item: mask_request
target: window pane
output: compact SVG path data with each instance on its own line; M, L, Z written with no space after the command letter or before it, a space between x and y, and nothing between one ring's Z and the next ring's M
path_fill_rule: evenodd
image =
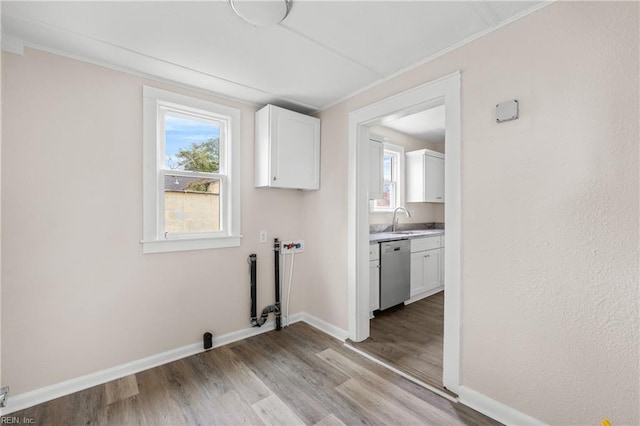
M391 181L392 179L392 168L393 160L392 156L385 154L383 158L383 180L386 181Z
M220 179L208 179L189 177L165 175L164 179L165 217L165 233L185 233L214 232L220 230Z
M385 182L384 187L384 195L385 199L387 202L387 206L392 209L395 208L395 201L396 197L395 182Z
M173 170L184 170L214 173L219 172L220 130L220 123L193 118L167 112L164 116L165 136L165 158L164 167Z
M383 199L374 200L375 206L377 208L393 208L393 202L395 191L395 184L391 182L384 182L383 191Z

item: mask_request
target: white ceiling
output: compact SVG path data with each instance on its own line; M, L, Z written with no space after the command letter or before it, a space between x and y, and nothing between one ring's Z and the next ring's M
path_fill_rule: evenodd
M195 87L260 105L271 103L303 112L317 111L446 50L472 39L547 4L539 1L488 2L382 1L322 1L294 0L290 14L281 24L267 28L251 26L235 15L225 0L208 1L118 2L19 2L1 1L3 48L16 52L24 45L42 48L97 63Z
M389 128L402 133L407 134L416 138L433 143L441 144L445 142L445 105L442 105L400 118L389 121L385 121L381 126Z

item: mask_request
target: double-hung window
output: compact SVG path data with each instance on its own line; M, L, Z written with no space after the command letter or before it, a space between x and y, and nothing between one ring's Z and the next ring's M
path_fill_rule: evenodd
M387 212L392 211L398 206L403 205L403 198L404 157L404 147L385 142L383 154L383 199L373 200L372 209L373 212Z
M240 246L240 185L239 174L240 114L239 110L200 99L145 86L143 90L144 189L143 214L143 253L149 253L227 247Z

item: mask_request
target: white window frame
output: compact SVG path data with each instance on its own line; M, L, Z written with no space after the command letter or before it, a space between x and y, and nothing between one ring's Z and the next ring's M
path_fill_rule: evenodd
M389 207L378 207L375 202L371 202L371 213L387 213L392 212L396 207L404 205L404 191L405 169L405 162L404 147L399 145L394 144L387 142L383 142L383 157L387 152L391 153L397 157L397 166L392 168L392 180L396 182L395 206L393 204ZM382 171L382 175L384 176L384 171Z
M234 108L195 98L143 85L143 237L142 241L143 253L153 253L205 249L232 247L240 246L241 237L240 226L240 111ZM183 233L164 235L164 178L165 174L197 176L220 179L220 231L205 233ZM176 170L168 171L164 165L165 134L163 116L167 111L192 117L221 122L220 169L218 173L183 172Z

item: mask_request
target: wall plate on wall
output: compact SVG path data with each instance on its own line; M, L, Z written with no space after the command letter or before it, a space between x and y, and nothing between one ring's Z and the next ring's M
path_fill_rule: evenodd
M496 122L500 123L517 119L519 118L519 104L517 99L507 101L500 103L496 105Z

